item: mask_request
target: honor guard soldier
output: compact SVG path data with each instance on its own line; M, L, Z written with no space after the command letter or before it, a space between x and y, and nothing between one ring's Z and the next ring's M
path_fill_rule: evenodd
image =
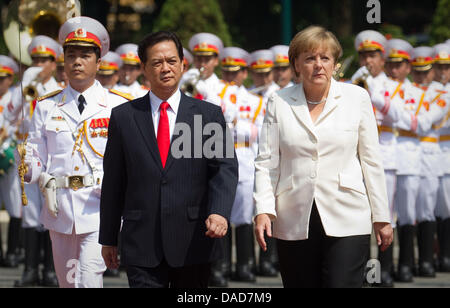
M449 52L450 44L438 44L433 47L435 53L433 69L435 74L434 80L442 84L445 88L448 93L450 89L450 66L446 58Z
M292 81L293 77L293 73L289 61L288 50L289 52L289 46L283 45L277 45L270 48L275 56L274 66L273 70L274 80L276 84L280 87L280 89L292 86L295 84Z
M361 85L372 94L377 88L379 92L391 88L395 88L399 83L390 81L384 72L385 58L385 52L387 45L387 41L381 33L371 30L361 31L356 37L355 42L355 48L358 53L358 57L360 68L351 78L353 84ZM395 228L394 213L394 197L396 181L396 137L394 133L393 121L384 117L380 110L375 109L375 113L379 130L379 135L380 149L382 154L387 188L389 205L392 223L392 227ZM387 287L393 287L393 280L392 275L394 271L393 256L393 244L384 251L378 250L378 258L381 264L381 282L378 286Z
M103 287L103 273L106 269L101 253L101 246L98 242L100 193L103 175L102 169L103 155L107 140L109 119L112 108L126 101L123 97L102 87L95 79L101 57L107 54L109 47L109 36L104 26L94 19L82 16L67 20L59 30L59 41L63 45L65 57L65 70L69 79L69 85L64 89L46 96L38 102L32 121L24 160L28 167L28 172L25 176L25 180L32 183L38 182L45 199L45 205L41 212L40 220L50 232L54 254L55 269L60 287Z
M417 217L416 212L416 208L420 182L420 161L421 153L420 142L416 133L405 129L398 129L396 152L397 181L394 202L395 208L398 215L397 223L398 229L400 251L397 277L400 282L412 282L413 278L414 258L414 247L415 225ZM421 98L424 96L424 91L412 86L407 77L411 70L410 61L413 48L408 42L398 39L393 39L388 42L386 53L386 71L391 80L390 86L380 91L375 91L372 95L372 101L386 101L390 103L379 110L384 114L391 104L401 106L401 113L405 114L410 117L416 113L420 105ZM374 98L381 95L381 99Z
M380 33L373 30L365 30L358 34L355 40L355 49L357 49L360 68L352 77L351 79L353 83L357 84L361 83L367 85L369 93L375 86L382 84L388 79L384 72L385 58L385 51L388 40Z
M109 51L105 56L101 58L100 66L96 77L103 87L107 89L113 89L116 85L119 80L119 71L123 64L121 57L116 52Z
M221 60L222 71L222 75L225 81L233 83L238 87L236 106L237 112L233 131L235 140L235 150L239 164L239 183L237 189L236 196L231 215L231 222L235 226L236 252L236 269L233 278L238 281L254 282L256 265L254 248L253 225L252 219L254 214L253 187L254 183L254 163L257 153L257 147L259 132L261 128L264 115L263 110L263 97L249 93L243 84L248 75L248 67L250 59L250 55L245 51L239 48L233 47L224 49L224 55Z
M251 78L254 82L253 86L248 89L250 93L262 96L263 100L263 104L261 112L265 115L265 112L267 101L271 94L278 90L280 88L273 80L273 73L272 71L274 66L275 56L271 50L258 50L251 53L249 57L249 64ZM278 275L278 270L276 269L278 261L278 258L276 250L276 243L275 239L266 237L267 249L265 252L260 247L259 258L258 275L262 276L273 277Z
M191 53L187 49L183 47L183 53L184 57L183 60L184 68L183 66L184 73L188 71L190 67L193 63L193 57Z
M67 76L64 70L64 52L62 47L60 44L56 61L56 65L57 65L56 71L55 78L58 84L61 89L65 88L67 86L68 82Z
M189 48L193 55L194 67L186 72L182 77L180 84L180 88L186 94L218 105L219 101L217 97L221 86L220 81L214 72L215 68L219 65L219 56L223 48L223 43L216 35L209 33L197 33L189 40Z
M450 272L450 113L448 110L443 119L439 123L434 125L434 129L437 129L439 134L439 143L442 153L441 159L439 163L443 174L440 178L436 211L436 216L438 219L438 236L439 244L438 269L443 272ZM445 102L449 105L450 77L450 40L447 40L447 44L439 44L433 47L433 68L435 71L435 77L442 86L445 86L446 96Z
M257 143L258 131L258 124L262 122L262 98L249 93L242 84L248 75L247 68L250 55L245 50L235 47L226 47L221 54L220 58L223 80L223 86L219 95L221 103L227 122L232 123L235 141L235 149L239 164L239 182L231 216L231 222L234 227L236 244L236 266L235 271L231 278L238 281L255 282L254 270L255 264L255 258L252 219L254 213L253 196L253 179L254 169L253 165L256 154L252 146ZM220 285L221 279L225 280L231 272L231 248L232 236L230 232L225 239L225 257L220 266L214 268L211 279L211 284Z
M434 260L434 239L436 231L436 224L435 213L439 183L439 179L443 174L441 160L442 154L439 145L439 132L432 127L428 130L417 134L420 141L421 152L421 173L418 198L417 203L417 215L418 231L417 236L419 252L419 276L428 277L435 277ZM412 75L414 83L421 89L425 91L425 95L421 104L415 115L420 116L430 112L431 106L436 105L440 111L441 115L438 120L439 121L443 118L448 107L445 98L446 94L444 90L444 86L436 82L432 83L433 48L429 47L418 47L413 50L412 61L412 65L413 71Z
M11 125L6 119L5 116L12 99L12 86L14 81L14 77L19 71L19 67L13 59L4 55L0 55L0 116L3 122L0 126L0 204L3 203L10 217L8 228L7 243L7 251L4 259L0 255L0 266L11 267L17 267L19 262L19 235L21 231L21 194L16 164L12 155L15 147L15 125ZM0 246L2 242L0 234ZM3 251L0 247L0 253Z
M253 94L261 95L263 97L264 105L264 111L267 101L271 94L280 89L280 88L273 80L273 69L274 65L275 57L274 53L270 50L260 50L250 53L250 75L254 85L249 88L249 91Z
M8 108L8 114L9 120L13 123L18 123L18 130L17 135L19 140L24 140L28 135L32 117L39 97L47 95L61 89L53 75L56 70L56 60L60 51L60 45L54 40L47 36L39 35L33 38L28 48L28 52L32 60L32 66L25 71L22 80L22 90L19 86L14 91L11 108ZM28 205L22 209L22 227L24 228L25 250L25 267L21 279L15 282L15 287L26 287L39 284L45 286L53 287L57 286L57 282L55 274L49 232L44 228L39 220L39 214L43 205L43 200L38 185L34 184L25 184L24 189L28 199ZM39 278L39 271L40 256L41 248L44 252L42 279Z
M138 55L138 46L135 44L128 43L130 44L124 44L118 47L115 51L121 57L123 64L119 72L119 82L116 86L115 89L121 92L128 93L132 95L135 98L141 97L147 94L148 92L137 80L142 73L141 68L141 62Z

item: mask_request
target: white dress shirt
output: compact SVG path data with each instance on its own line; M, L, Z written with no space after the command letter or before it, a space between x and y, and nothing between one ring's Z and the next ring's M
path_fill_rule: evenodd
M150 102L151 106L152 116L155 132L155 136L157 137L160 115L160 106L162 102L167 101L170 106L167 110L168 119L169 119L170 136L171 140L175 126L176 120L181 97L181 93L178 89L169 99L163 100L158 97L151 91L149 91Z

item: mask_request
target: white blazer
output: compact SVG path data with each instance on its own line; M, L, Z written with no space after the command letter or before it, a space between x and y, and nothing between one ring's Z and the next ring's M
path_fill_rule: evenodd
M330 89L327 101L323 111L314 124L310 116L302 84L281 90L272 95L268 102L266 114L259 144L259 153L255 163L255 189L256 215L264 213L270 214L274 224L273 233L274 237L285 240L303 240L308 238L309 220L314 198L327 236L339 237L371 234L373 222L390 222L390 218L384 173L380 151L376 121L369 94L363 89L354 85L337 82L333 80Z

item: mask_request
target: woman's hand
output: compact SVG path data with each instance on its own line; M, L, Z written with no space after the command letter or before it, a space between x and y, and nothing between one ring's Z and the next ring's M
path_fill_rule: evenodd
M378 246L381 246L380 249L382 252L386 250L391 244L393 240L393 231L392 227L390 223L386 223L374 222L373 225L374 230Z
M271 222L270 218L268 214L261 214L257 216L256 215L255 221L256 225L255 226L255 235L258 243L263 250L263 251L267 251L267 245L264 238L264 231L266 231L268 237L272 237Z

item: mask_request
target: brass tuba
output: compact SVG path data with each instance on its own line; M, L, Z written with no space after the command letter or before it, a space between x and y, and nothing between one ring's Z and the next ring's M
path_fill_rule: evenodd
M32 61L27 49L33 37L39 35L45 35L57 40L60 26L68 19L79 16L81 12L80 5L78 0L12 0L8 7L6 16L2 16L5 42L10 52L16 59L29 66Z

